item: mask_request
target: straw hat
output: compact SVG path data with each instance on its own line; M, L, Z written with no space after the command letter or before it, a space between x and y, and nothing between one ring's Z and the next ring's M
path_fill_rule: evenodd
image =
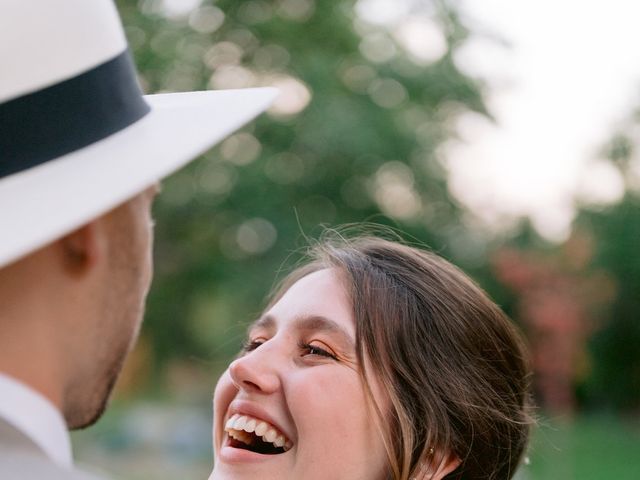
M184 165L266 109L276 95L272 88L193 92L142 96L117 11L111 0L3 0L0 4L0 185L0 268L45 245L113 208Z

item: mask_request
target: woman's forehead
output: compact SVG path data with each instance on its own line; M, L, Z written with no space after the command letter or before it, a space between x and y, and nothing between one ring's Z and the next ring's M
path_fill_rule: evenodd
M354 337L355 331L354 327L352 305L343 282L338 273L335 269L322 269L305 276L293 284L275 304L256 322L252 328L259 326L281 329L290 326L328 330L333 330L332 325L341 328ZM299 321L306 318L304 322Z

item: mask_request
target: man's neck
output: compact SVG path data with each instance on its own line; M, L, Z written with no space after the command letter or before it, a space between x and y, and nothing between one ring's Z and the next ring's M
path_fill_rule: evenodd
M18 327L17 322L6 321L4 317L0 319L0 373L4 373L30 387L48 399L58 410L62 410L64 382L61 373L60 358L45 329L38 328L34 325L31 329L28 320Z

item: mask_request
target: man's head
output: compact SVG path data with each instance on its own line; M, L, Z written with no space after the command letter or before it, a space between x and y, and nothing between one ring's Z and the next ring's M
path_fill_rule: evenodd
M71 429L92 424L102 414L125 358L137 336L143 315L145 298L150 284L152 271L152 222L150 209L157 190L154 186L100 217L77 229L15 264L0 270L0 304L6 309L0 327L2 333L21 342L0 353L0 364L6 372L41 387L60 409ZM22 348L29 340L33 342L34 350Z
M70 428L82 427L95 422L105 409L107 401L127 354L131 350L139 331L144 311L144 302L151 282L152 268L151 250L153 237L153 223L150 211L156 188L152 187L102 217L103 231L95 234L102 237L101 242L95 242L95 235L76 232L81 238L75 240L68 236L67 253L72 264L67 271L71 280L70 287L76 290L85 289L88 295L93 294L93 299L84 303L86 309L93 312L90 318L83 319L77 328L84 328L83 332L76 331L76 352L68 361L72 373L65 393L63 413ZM81 357L85 359L83 363L78 362Z
M147 188L184 165L266 109L276 95L271 88L194 92L142 96L114 0L12 0L0 3L0 42L10 48L0 48L3 77L0 86L0 311L0 373L9 374L44 394L61 409L70 427L83 427L99 418L126 355L137 336L151 276L151 221L149 212L155 187Z

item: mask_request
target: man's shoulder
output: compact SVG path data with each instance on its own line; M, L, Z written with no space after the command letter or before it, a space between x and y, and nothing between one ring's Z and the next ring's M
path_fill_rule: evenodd
M0 479L5 480L29 480L33 479L62 480L106 480L102 478L89 473L73 469L64 468L57 465L44 456L35 454L31 452L15 449L0 448Z
M98 477L73 468L66 468L57 463L28 435L11 421L8 420L9 415L0 417L0 480L44 480L100 480ZM53 436L53 441L67 440L63 436ZM42 418L42 410L38 412Z
M51 480L102 480L98 477L75 469L69 469L59 466L46 456L28 437L0 418L0 480L40 480L44 479Z

